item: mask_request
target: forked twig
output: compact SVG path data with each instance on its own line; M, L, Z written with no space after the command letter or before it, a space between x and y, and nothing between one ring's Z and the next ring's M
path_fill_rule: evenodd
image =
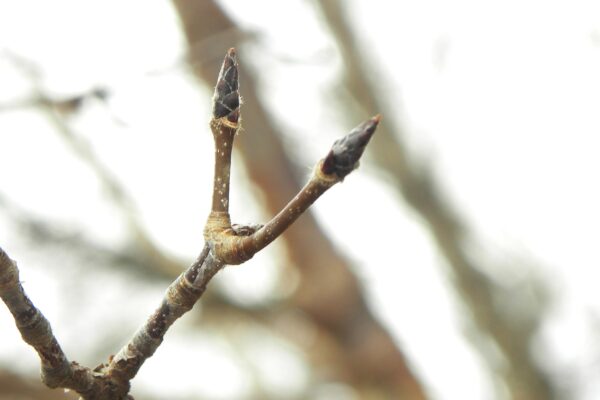
M52 333L49 323L27 297L18 279L18 270L15 263L0 248L0 296L9 308L25 341L34 347L41 358L43 382L50 387L62 387L75 390L86 400L130 399L130 383L147 358L151 357L162 342L165 334L174 321L190 310L202 295L213 276L227 264L241 264L268 245L280 235L329 188L341 181L358 166L359 159L380 121L379 115L359 125L343 138L335 142L327 155L317 164L309 181L293 199L270 221L263 226L232 226L229 214L229 195L231 156L235 136L240 126L240 108L237 55L233 48L228 51L222 66L215 90L213 116L210 124L215 142L215 163L212 207L204 232L206 244L196 261L170 285L160 305L126 345L106 364L101 365L92 370L69 362Z

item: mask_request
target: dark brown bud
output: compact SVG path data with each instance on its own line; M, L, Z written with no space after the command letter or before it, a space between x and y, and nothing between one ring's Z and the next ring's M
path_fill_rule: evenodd
M379 114L374 117L364 122L356 127L347 135L342 138L335 141L330 151L321 164L321 171L327 175L335 174L342 179L356 168L361 157L380 120L381 116Z
M219 75L213 98L213 118L218 119L227 116L227 120L233 123L237 123L239 119L239 112L240 100L239 96L238 65L236 52L234 48L230 48L224 59Z

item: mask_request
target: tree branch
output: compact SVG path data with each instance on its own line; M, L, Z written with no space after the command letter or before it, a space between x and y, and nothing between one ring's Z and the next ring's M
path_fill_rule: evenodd
M51 330L49 323L26 296L18 280L18 271L15 264L4 251L0 248L0 295L12 313L25 341L35 348L41 359L43 380L50 387L66 387L77 391L85 400L114 400L133 399L129 395L130 383L146 360L153 355L162 342L167 331L174 322L192 308L205 291L208 283L217 272L227 264L239 264L247 260L275 239L330 187L339 182L358 165L359 160L380 119L379 115L355 128L348 136L336 141L326 157L318 163L311 180L287 206L262 228L232 226L228 212L231 151L240 116L239 103L237 61L234 49L230 49L225 57L215 91L213 115L211 122L215 143L215 175L213 193L213 206L205 228L206 245L194 263L170 285L160 305L133 337L108 363L96 367L93 372L67 360Z

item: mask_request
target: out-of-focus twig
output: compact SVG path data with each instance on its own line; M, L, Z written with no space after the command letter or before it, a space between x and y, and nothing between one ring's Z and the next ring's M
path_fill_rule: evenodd
M81 159L88 164L100 181L109 195L112 202L126 220L131 231L134 235L134 245L143 253L154 260L152 265L162 269L166 275L175 275L181 271L181 264L165 254L147 233L143 225L139 220L137 208L134 201L120 182L104 164L94 151L89 143L82 137L74 132L63 118L52 107L41 107L50 121L64 140Z
M301 309L338 347L331 351L335 354L327 366L328 378L349 384L360 392L365 391L383 398L406 399L425 399L425 391L411 370L397 345L383 327L377 322L368 308L356 278L352 273L349 261L338 253L311 213L306 213L283 236L288 255L301 274L300 283L292 299L293 305ZM256 79L243 69L239 72L245 88L244 130L257 133L253 136L242 134L236 140L241 151L249 177L262 192L266 209L270 213L276 213L300 188L297 171L286 156L280 134L270 118L264 101L257 96ZM193 47L194 43L207 43L207 39L214 38L214 47L232 46L241 47L238 43L218 43L222 32L241 31L214 0L197 1L172 0L182 24L182 28L189 46ZM212 86L214 73L219 69L220 60L212 56L208 45L195 52L189 61L194 73L204 85ZM320 352L312 359L320 359L326 352Z
M107 90L103 88L95 88L85 93L65 99L55 99L43 92L40 69L31 62L10 51L6 56L23 73L29 78L32 85L33 94L32 99L17 103L23 107L30 106L37 107L54 127L56 132L78 157L90 167L104 188L110 200L126 222L134 236L133 245L142 253L153 260L151 266L161 269L164 275L177 276L181 271L181 265L178 261L167 255L159 247L150 237L138 217L139 213L135 204L128 191L114 175L84 138L73 130L65 118L69 114L78 110L84 100L90 97L103 98L107 97Z
M62 400L77 399L78 395L73 392L66 393L62 390L49 391L39 380L39 377L31 377L27 375L16 374L8 370L9 365L5 365L5 369L0 368L0 400Z
M111 268L120 268L120 272L125 272L143 277L148 281L172 281L178 274L164 268L162 264L156 264L159 260L144 252L139 247L128 244L117 246L108 246L88 238L81 232L76 229L53 225L49 222L32 214L0 192L0 208L10 220L19 236L35 245L38 250L45 247L52 248L59 247L73 256L87 264L92 264L96 267ZM177 273L185 269L185 262L181 260ZM123 266L127 267L123 270Z
M473 235L457 211L451 207L448 197L436 183L431 173L422 160L415 161L401 140L402 128L392 121L381 128L381 133L370 148L375 163L392 178L398 191L423 220L452 270L455 285L463 300L470 310L476 326L497 344L508 364L505 369L498 371L497 360L492 360L484 352L484 357L490 361L490 368L503 377L514 399L547 400L557 396L545 374L532 357L531 343L539 324L541 309L539 304L524 310L525 314L516 319L506 309L506 301L501 300L521 294L511 293L493 282L468 256L467 246L473 242ZM378 109L392 116L398 116L397 105L391 106L385 96L380 95L384 89L368 78L381 75L375 73L365 60L372 60L362 50L359 34L353 27L341 0L318 0L318 4L328 26L336 40L344 62L346 88L365 114ZM350 105L348 101L341 105L346 111ZM539 292L543 292L539 282L534 282Z

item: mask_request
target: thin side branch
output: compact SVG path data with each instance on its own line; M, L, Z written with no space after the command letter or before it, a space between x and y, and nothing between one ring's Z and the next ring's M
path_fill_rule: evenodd
M238 264L242 263L264 248L277 238L324 193L335 184L342 181L357 166L364 149L375 131L381 117L378 115L364 122L352 130L350 134L336 141L327 156L317 164L309 181L291 201L272 219L255 233L242 237L226 233L216 249L217 254L228 259L228 264Z

